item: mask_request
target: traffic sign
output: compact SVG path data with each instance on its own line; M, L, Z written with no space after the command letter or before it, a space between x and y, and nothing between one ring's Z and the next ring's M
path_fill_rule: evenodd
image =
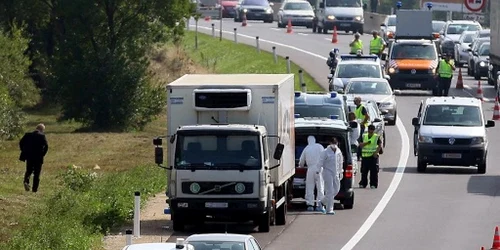
M473 12L478 12L482 10L486 5L486 0L464 0L465 7L470 11Z

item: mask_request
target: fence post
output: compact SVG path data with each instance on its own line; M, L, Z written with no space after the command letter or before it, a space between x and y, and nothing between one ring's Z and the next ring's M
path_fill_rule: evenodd
M138 191L135 192L134 211L134 230L133 230L135 238L136 237L140 237L140 192Z
M237 28L234 28L234 42L237 43Z
M213 23L211 24L212 30L212 37L215 38L215 24Z
M301 69L298 71L299 75L299 80L301 87L301 91L305 93L307 92L306 85L304 81L303 72Z
M127 229L126 232L126 245L132 245L132 231L131 229Z
M277 63L277 59L276 48L277 47L273 46L272 49L273 54L274 62Z
M256 48L258 53L260 53L260 47L259 40L259 36L256 36Z
M289 74L291 73L291 69L290 60L289 56L286 56L286 59L285 57L286 61L287 73Z

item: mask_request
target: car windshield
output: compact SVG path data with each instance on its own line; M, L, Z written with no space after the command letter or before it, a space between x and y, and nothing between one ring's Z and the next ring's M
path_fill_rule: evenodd
M359 81L354 81L349 84L347 90L346 89L346 94L366 94L385 95L389 95L391 94L391 90L387 83L385 82L381 82Z
M479 26L475 24L450 24L447 28L447 34L460 34L464 32L465 31L476 31L480 29L480 26Z
M434 60L438 57L434 46L426 44L394 44L391 54L391 59L415 59L430 60Z
M360 77L375 78L382 78L380 66L379 65L369 64L340 64L337 66L336 73L336 77L339 78L356 78Z
M477 40L475 44L474 44L472 49L473 51L477 51L477 49L478 49L485 43L490 41L488 40L484 39L486 40Z
M443 28L445 24L445 22L433 22L432 25L433 32L437 32L436 33L441 31Z
M286 4L285 3L284 10L312 10L312 9L311 5L307 2L291 2Z
M484 44L480 47L478 55L479 54L481 56L488 56L490 52L490 44L488 43L486 44Z
M481 113L479 107L473 106L451 105L430 105L426 111L424 120L423 125L436 126L462 126L466 127L471 126L482 126L482 118Z
M175 168L200 169L261 169L260 156L260 150L259 135L244 131L240 132L234 131L229 132L223 131L217 131L212 134L207 135L206 131L199 131L201 132L178 133L175 155Z
M396 16L391 16L389 17L388 18L388 24L386 25L391 26L396 26Z
M344 115L342 107L337 105L329 105L315 106L299 105L295 105L295 114L299 114L300 117L305 118L303 117L326 118L330 118L331 115L337 116L337 119L345 121L345 115Z
M468 33L466 34L462 34L461 39L460 37L460 42L463 43L471 43L473 40L474 34Z
M244 250L245 246L243 242L225 241L189 241L188 243L193 246L195 250L212 250L231 249L239 249Z
M362 7L362 5L361 0L326 0L325 2L325 6L328 7Z
M269 4L270 3L266 0L243 0L241 4L242 5L246 5L263 6L268 6Z

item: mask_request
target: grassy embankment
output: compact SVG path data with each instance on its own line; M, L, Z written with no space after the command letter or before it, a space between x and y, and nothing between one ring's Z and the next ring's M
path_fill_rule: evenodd
M38 122L46 123L46 134L50 148L43 168L40 188L38 193L25 192L22 186L24 166L18 159L18 141L0 142L0 249L101 249L101 236L125 221L131 219L133 206L133 191L140 191L144 200L165 188L164 170L153 165L153 149L151 140L154 136L165 134L165 114L161 115L144 130L125 133L86 133L74 132L82 126L74 122L56 122L59 113L56 107L46 107L27 111L29 121L25 131L31 131ZM235 44L231 41L214 39L208 35L199 34L199 50L194 50L194 33L188 32L181 47L176 47L170 44L154 49L150 54L152 71L156 77L169 82L186 73L286 73L285 59L280 58L278 64L274 63L271 54L262 52L258 55L253 47ZM320 90L309 75L305 74L305 80L310 90ZM293 64L292 71L297 72L299 68ZM299 89L297 73L295 88Z

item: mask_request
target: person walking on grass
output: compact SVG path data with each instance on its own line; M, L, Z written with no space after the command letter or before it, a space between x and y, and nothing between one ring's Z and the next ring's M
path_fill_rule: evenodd
M32 192L36 193L38 190L40 180L40 176L44 158L47 153L48 149L48 143L44 134L45 128L44 124L37 124L35 131L25 134L19 142L19 146L21 151L20 158L21 161L26 162L26 171L24 177L24 187L26 191L30 191L30 180L32 174L33 176L33 183Z

